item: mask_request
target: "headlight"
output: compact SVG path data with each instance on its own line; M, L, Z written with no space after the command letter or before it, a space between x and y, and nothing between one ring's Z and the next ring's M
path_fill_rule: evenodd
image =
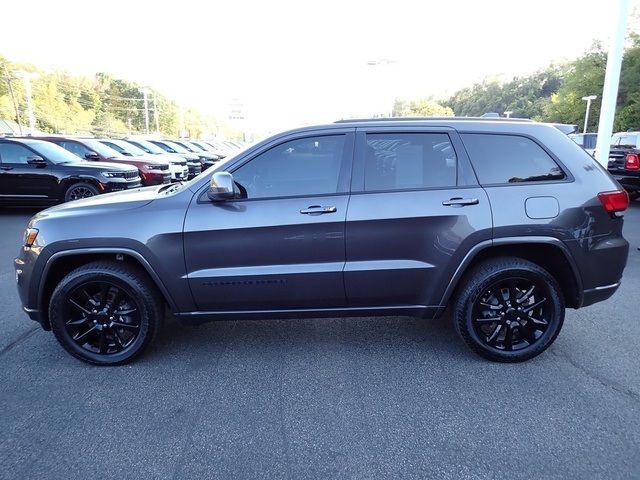
M34 228L29 228L25 230L24 237L24 246L27 247L31 247L34 243L38 234L39 230Z
M122 172L102 172L103 176L110 178L122 178L124 175L124 173Z

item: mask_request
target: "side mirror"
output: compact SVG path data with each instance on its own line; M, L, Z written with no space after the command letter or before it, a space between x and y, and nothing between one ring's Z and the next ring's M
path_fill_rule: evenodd
M41 166L46 166L47 162L41 157L37 156L27 157L27 163L32 165Z
M96 153L91 151L92 152L89 152L85 153L85 159L90 160L100 160L100 156Z
M210 200L216 202L232 199L235 197L233 177L231 173L225 172L215 172L211 178L210 185L207 192L207 195Z

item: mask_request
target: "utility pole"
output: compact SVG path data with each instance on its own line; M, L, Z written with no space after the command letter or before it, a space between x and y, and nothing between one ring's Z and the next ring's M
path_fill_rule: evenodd
M596 160L606 168L608 164L608 160L616 106L622 60L624 49L624 45L625 33L629 7L629 0L617 0L617 15L614 21L611 42L608 54L607 61L605 79L602 96L602 102L598 130L598 134L595 155Z
M14 108L16 116L16 121L18 125L20 135L23 136L21 121L19 111L15 97L11 81L11 80L5 64L4 69L5 77L10 95Z
M184 109L181 105L180 108L180 128L179 137L184 139L185 135L185 118Z
M149 90L145 88L139 90L143 93L144 98L144 102L145 124L145 128L146 134L149 134L149 117L148 100L148 96Z
M33 113L32 98L31 85L31 81L36 79L40 76L36 73L23 71L14 71L14 76L19 78L23 78L25 85L25 89L26 95L29 124L30 134L33 135L35 130L35 118Z
M153 105L154 113L155 127L155 131L159 134L160 130L159 129L159 113L157 107L156 99L156 95L154 92L153 97Z
M588 96L582 97L582 100L587 102L585 117L583 132L583 134L587 132L587 127L589 118L590 108L592 100L594 100L598 97L595 95L592 95Z

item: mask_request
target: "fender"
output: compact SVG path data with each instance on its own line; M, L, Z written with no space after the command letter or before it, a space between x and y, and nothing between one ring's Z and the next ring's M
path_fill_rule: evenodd
M55 260L61 257L85 254L117 254L119 253L131 256L138 260L150 276L152 280L169 304L173 311L177 311L176 304L168 290L153 268L143 256L138 252L132 249L126 248L95 247L91 248L82 248L58 251L48 258L43 269L38 287L37 302L38 307L42 305L45 281L51 266Z
M456 270L448 284L439 305L438 316L445 308L460 280L472 262L481 251L489 247L513 245L524 244L530 244L551 245L558 248L562 252L571 268L577 287L580 296L578 304L582 304L583 290L582 279L573 257L565 244L559 238L543 236L521 236L517 237L505 237L486 240L475 245L465 256L463 260Z

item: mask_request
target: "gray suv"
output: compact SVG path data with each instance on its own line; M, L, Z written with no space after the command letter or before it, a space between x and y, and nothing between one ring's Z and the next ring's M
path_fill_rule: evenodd
M55 335L64 348L75 357L94 364L111 365L132 361L152 340L161 326L166 305L177 319L194 323L218 319L398 315L436 318L449 309L460 336L474 352L494 361L513 362L529 359L544 351L559 334L567 307L577 309L609 298L619 287L629 248L621 233L628 197L615 180L576 144L552 126L533 122L445 118L441 119L357 120L299 129L279 134L245 149L187 183L144 188L77 201L47 209L31 218L15 267L19 293L26 313Z

